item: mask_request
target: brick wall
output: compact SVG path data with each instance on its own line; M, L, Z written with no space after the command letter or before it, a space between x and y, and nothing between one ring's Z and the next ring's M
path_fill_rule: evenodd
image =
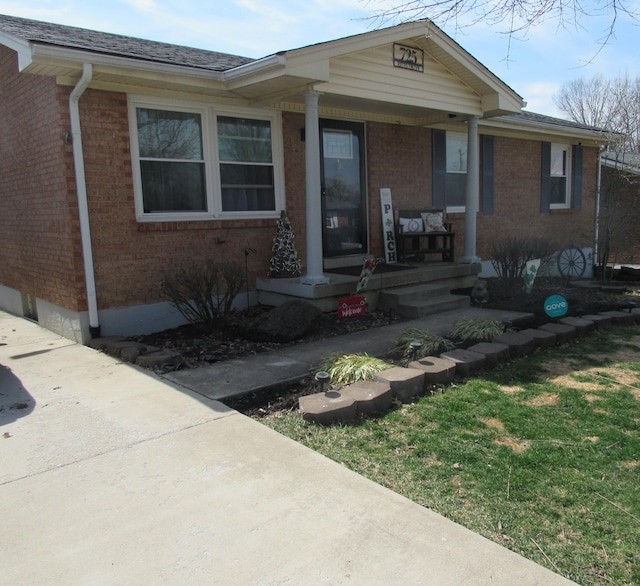
M64 133L70 131L68 108L68 90L56 85L55 80L18 73L17 55L11 50L0 47L0 162L0 191L2 202L0 217L0 283L4 285L76 311L86 308L86 296L84 284L71 146L64 143Z
M597 148L584 148L582 210L554 210L544 213L540 212L541 146L540 141L495 137L494 214L488 215L478 213L476 254L484 259L490 259L495 238L505 236L529 236L544 237L557 241L559 247L569 244L593 246L593 236L596 184ZM429 129L371 123L367 125L368 141L368 173L370 206L371 250L374 255L382 255L379 201L379 190L383 187L390 187L395 209L413 209L432 206L431 133ZM464 214L448 214L456 235L456 258L460 258L464 250Z
M477 227L477 253L481 258L490 259L493 244L497 237L510 236L547 238L562 247L572 244L585 247L593 246L594 234L595 197L597 185L597 148L584 148L583 159L583 184L581 209L552 210L548 212L540 212L541 170L541 143L538 141L496 137L494 144L495 176L494 213L490 215L479 213Z
M633 264L640 264L640 231L638 227L640 220L640 176L633 174L626 174L610 168L604 168L602 175L602 187L600 233L600 261L604 260L601 255L608 250L609 254L608 263Z
M418 209L432 206L431 164L431 134L429 129L388 124L368 123L367 130L368 186L370 209L370 246L372 254L379 257L384 256L380 203L380 188L390 188L394 209Z
M95 270L99 309L164 301L159 292L159 283L165 272L190 261L207 259L236 261L245 268L245 248L256 249L248 255L249 288L253 289L256 276L265 277L268 271L273 238L276 232L276 220L217 221L136 223L126 95L89 89L81 99L81 115ZM220 244L216 243L216 239L225 240Z

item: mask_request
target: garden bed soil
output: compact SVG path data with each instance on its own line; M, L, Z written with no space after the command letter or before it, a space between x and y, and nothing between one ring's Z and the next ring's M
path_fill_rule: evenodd
M336 313L322 314L313 328L299 340L285 343L251 341L245 334L247 325L258 315L271 309L264 306L255 306L245 311L235 313L225 322L207 329L194 325L188 325L135 339L146 344L179 352L185 358L181 368L195 368L212 363L256 354L296 344L362 331L403 321L401 317L386 311L377 311L347 319L339 319ZM506 292L501 289L498 279L486 279L490 299L481 306L490 309L509 310L533 314L531 318L517 323L518 330L536 326L550 322L544 311L544 301L551 295L561 295L567 299L569 307L569 315L597 313L606 310L626 308L628 299L625 292L640 288L640 284L614 282L603 285L599 283L573 283L557 278L537 278L532 292L528 294L522 290ZM251 416L260 417L272 412L297 408L297 399L301 395L317 391L317 383L311 377L290 385L246 395L225 401L228 405ZM471 294L469 289L455 292L459 294Z

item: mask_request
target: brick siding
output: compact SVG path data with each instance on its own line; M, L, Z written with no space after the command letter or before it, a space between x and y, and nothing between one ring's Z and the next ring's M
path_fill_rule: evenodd
M609 254L608 263L631 264L640 264L640 231L638 227L640 220L640 177L635 174L626 174L610 168L604 168L602 176L602 187L600 233L600 257L599 261L603 261L602 254L609 244Z
M42 298L75 311L86 309L86 295L83 277L78 215L71 146L64 142L64 133L70 131L67 89L57 86L55 80L36 76L19 74L16 53L0 46L0 129L0 193L2 197L2 213L0 217L0 283L30 295Z
M253 248L246 260L248 265L249 288L253 289L256 276L265 277L268 270L273 238L276 232L276 220L249 220L141 223L136 222L126 94L89 90L80 99L86 174L97 292L99 308L127 306L163 301L159 289L161 278L168 271L192 261L206 260L235 260L245 269L245 248ZM217 244L216 239L225 242Z

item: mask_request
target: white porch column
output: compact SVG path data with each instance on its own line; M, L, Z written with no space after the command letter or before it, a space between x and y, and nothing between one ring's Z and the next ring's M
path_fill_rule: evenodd
M321 189L319 121L318 104L320 92L308 91L303 94L305 99L305 148L306 182L306 273L300 280L301 284L315 285L328 284L330 279L323 274L322 221Z
M464 250L463 256L460 260L461 263L469 263L480 262L481 259L476 255L476 227L477 215L479 208L479 155L478 116L470 116L468 119L468 140L467 163L467 179L465 205L465 217Z

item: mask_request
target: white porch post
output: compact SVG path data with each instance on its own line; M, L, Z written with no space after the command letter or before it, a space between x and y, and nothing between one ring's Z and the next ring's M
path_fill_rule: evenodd
M320 92L308 91L303 94L305 99L305 148L306 182L306 273L300 280L301 284L315 285L328 284L330 279L323 274L322 221L319 123L318 103Z
M465 205L465 218L464 251L463 256L460 260L461 263L469 263L480 262L481 259L476 255L476 227L477 215L479 208L479 157L478 116L470 116L468 119L468 140L467 163L467 179Z

